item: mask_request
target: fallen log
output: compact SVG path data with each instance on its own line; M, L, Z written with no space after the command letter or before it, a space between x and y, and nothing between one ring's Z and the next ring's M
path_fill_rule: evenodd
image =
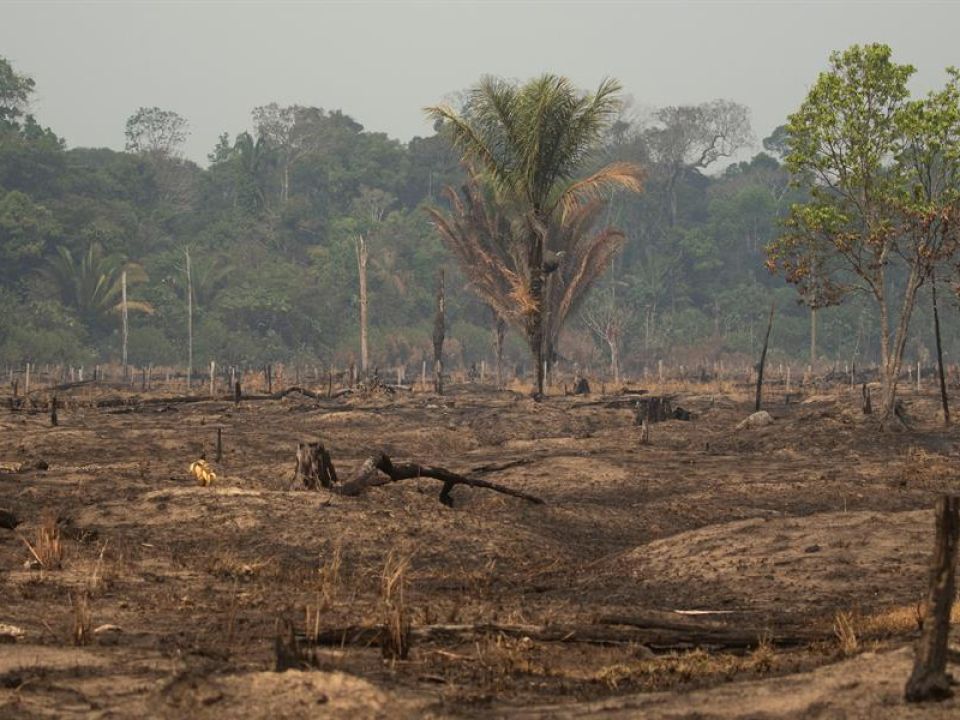
M29 394L32 395L40 393L61 392L81 387L97 384L98 381L91 379L86 380L70 382L53 386L33 388Z
M643 645L664 651L707 646L720 649L743 650L755 648L762 642L768 642L770 635L764 631L746 632L727 628L730 634L725 638L715 638L715 628L707 629L706 637L700 638L694 633L695 623L673 629L661 628L614 627L600 623L564 625L503 625L488 623L474 624L451 624L414 627L410 630L411 638L418 643L467 643L483 636L502 636L528 639L539 642L574 643L605 645ZM383 625L354 626L323 630L313 635L299 636L307 643L319 646L346 646L379 647L384 641L388 632ZM828 639L823 635L810 635L802 638L783 636L772 641L778 645L798 645Z
M495 472L499 472L509 468L531 464L535 459L526 457L500 463L493 463L476 466L470 469L470 474L485 474Z
M647 396L645 392L638 391L627 394L613 395L606 396L593 400L572 403L572 408L591 407L603 407L613 409L625 408L634 409L638 402L645 401Z
M616 615L599 617L596 622L602 625L633 627L645 635L645 643L658 647L667 647L679 645L710 646L731 649L748 649L756 647L764 640L778 646L798 646L825 639L823 634L799 632L776 634L764 628L740 628L718 623L693 620L688 616L675 616L668 613L647 612L639 615L624 616Z
M366 460L350 480L330 488L332 492L349 497L358 495L368 488L408 479L429 478L441 481L443 485L439 497L440 502L449 507L453 507L453 500L450 494L454 486L459 484L477 488L482 488L523 499L535 504L545 504L541 498L501 485L477 478L467 477L438 466L421 465L414 463L393 463L385 453L380 452Z

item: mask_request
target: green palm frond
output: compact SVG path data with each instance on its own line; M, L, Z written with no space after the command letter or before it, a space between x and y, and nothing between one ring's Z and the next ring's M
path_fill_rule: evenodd
M81 256L76 256L66 246L60 246L41 272L55 289L62 304L75 310L84 322L93 327L106 325L108 316L121 310L122 274L126 271L128 288L147 281L147 276L141 265L126 262L119 254L105 254L99 243L91 243ZM154 309L148 303L128 300L128 311L152 313Z

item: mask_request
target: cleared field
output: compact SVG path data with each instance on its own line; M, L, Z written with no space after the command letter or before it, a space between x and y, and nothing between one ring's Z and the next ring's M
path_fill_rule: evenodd
M736 430L751 408L735 388L689 386L674 399L695 417L653 425L650 445L641 445L632 412L589 397L551 397L542 403L475 385L457 385L444 398L426 394L313 400L293 393L281 400L197 402L91 406L120 391L80 389L59 412L60 426L51 427L46 413L0 413L0 465L47 463L47 469L0 472L0 505L23 522L0 533L0 700L0 716L338 717L502 716L637 717L956 717L958 700L919 711L900 704L933 537L933 503L938 492L960 492L957 433L938 426L934 396L905 398L913 430L879 435L846 389L784 405L781 397L770 397L771 426ZM483 489L455 487L452 509L437 501L441 484L426 477L382 485L354 498L291 487L297 440L322 440L344 479L375 452L496 482L541 497L542 506ZM410 626L408 655L397 658L377 627L397 620ZM199 487L187 469L204 452L219 476L211 487ZM223 458L213 462L217 427L223 432ZM392 589L384 590L384 567L398 571ZM275 673L278 656L301 668Z

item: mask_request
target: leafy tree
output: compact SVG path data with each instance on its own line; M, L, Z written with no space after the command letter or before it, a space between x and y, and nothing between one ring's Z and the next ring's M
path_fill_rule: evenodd
M471 90L462 114L445 105L428 108L429 115L442 123L474 172L486 174L503 202L514 205L517 219L522 222L526 265L523 303L526 307L527 338L536 362L536 394L543 394L545 339L545 254L550 248L550 227L562 216L609 189L622 188L639 192L641 184L639 167L625 163L613 163L584 178L574 179L591 153L595 150L609 124L617 117L621 104L617 96L621 86L613 80L604 81L594 93L580 93L567 78L546 74L521 85L487 77Z
M32 78L16 73L7 59L0 55L0 125L14 126L23 115L35 86L35 82Z
M788 166L810 193L810 201L793 205L785 233L769 249L769 266L783 272L805 297L818 296L824 304L839 302L853 292L863 292L876 303L883 389L881 409L883 423L889 422L894 412L897 384L917 292L934 266L952 253L952 244L940 231L951 234L956 207L953 189L942 195L923 179L927 169L955 164L958 126L956 74L946 90L920 103L910 101L907 83L915 68L895 63L888 45L856 46L830 56L830 71L822 73L798 111L790 116ZM938 183L956 176L938 174Z
M33 203L30 197L24 193L15 190L0 196L0 280L11 286L36 267L42 258L49 242L59 234L59 227L52 214L46 207Z

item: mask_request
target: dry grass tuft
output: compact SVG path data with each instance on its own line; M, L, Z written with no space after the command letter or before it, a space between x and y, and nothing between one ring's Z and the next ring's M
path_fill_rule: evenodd
M905 485L914 486L919 486L942 483L957 478L957 472L954 464L946 457L937 453L932 453L920 447L912 447L905 453L899 475L900 482Z
M750 661L757 672L769 672L773 667L776 657L776 650L771 637L770 633L766 633L759 638L757 647L750 654Z
M88 588L89 592L94 593L103 588L107 583L105 575L104 558L108 543L104 542L99 552L97 560L94 565L88 584Z
M914 605L896 606L865 616L856 618L856 633L862 637L880 639L918 632L922 630L927 610L925 602L921 601ZM951 609L951 624L960 624L960 603L955 603Z
M857 634L855 613L841 611L836 614L834 622L834 632L840 652L845 656L849 656L857 652L860 646Z
M40 527L38 528L35 543L31 544L22 534L20 537L42 570L53 570L62 568L63 556L63 547L60 535L60 530L56 516L50 513L45 513L42 518Z
M401 556L392 549L387 557L381 577L380 592L380 603L384 629L384 637L382 645L382 653L385 658L405 660L408 656L410 647L410 620L405 598L407 578L411 560L409 556Z
M604 667L592 675L591 680L601 683L612 691L627 685L647 691L663 690L690 683L697 685L722 678L729 680L742 673L763 675L777 669L779 657L769 638L762 638L759 644L750 655L743 656L726 653L712 653L699 648L688 652L674 653L629 663L620 663Z
M80 646L89 644L91 637L91 627L92 621L88 595L86 591L81 591L71 595L71 602L73 610L73 617L72 640L75 645Z
M341 575L343 562L342 541L338 540L326 561L321 561L317 576L316 600L314 604L307 604L304 609L305 613L305 631L308 637L316 638L320 633L321 619L329 615L330 611L336 606L342 585L342 579Z

